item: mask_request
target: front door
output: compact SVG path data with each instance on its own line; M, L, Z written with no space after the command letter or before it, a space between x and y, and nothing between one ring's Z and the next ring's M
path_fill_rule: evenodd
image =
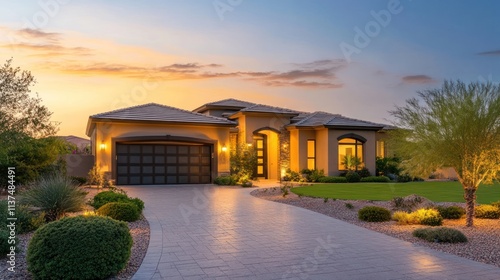
M257 158L256 177L263 177L266 179L268 178L267 169L267 137L266 135L262 135L255 139L255 145L257 156Z

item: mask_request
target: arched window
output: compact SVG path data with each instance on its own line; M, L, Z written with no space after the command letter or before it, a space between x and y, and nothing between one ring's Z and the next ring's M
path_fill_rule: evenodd
M339 138L338 149L338 153L339 157L338 162L339 170L357 170L363 167L364 158L363 154L364 154L363 148L364 138L359 139L353 138Z

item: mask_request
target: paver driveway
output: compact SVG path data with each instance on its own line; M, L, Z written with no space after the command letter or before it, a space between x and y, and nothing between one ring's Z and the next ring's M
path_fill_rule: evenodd
M130 195L139 197L146 202L145 215L151 225L151 238L147 254L134 279L500 279L500 268L484 264L418 246L301 208L263 200L250 195L250 189L210 186L137 186L125 188Z

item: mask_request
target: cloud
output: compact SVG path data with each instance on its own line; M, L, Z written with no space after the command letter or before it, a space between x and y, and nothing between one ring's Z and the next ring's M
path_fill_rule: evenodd
M117 44L113 42L80 37L76 34L71 34L48 32L36 29L11 29L0 26L10 34L0 42L0 49L11 49L8 51L21 51L25 56L39 59L35 62L41 67L69 75L92 76L109 76L122 78L137 79L153 76L160 80L236 79L244 81L258 83L264 86L274 87L327 88L339 88L344 85L338 81L337 72L348 66L344 59L326 59L307 62L285 64L286 68L278 70L274 69L267 71L254 71L250 69L228 69L225 65L215 62L204 63L193 61L178 61L152 66L155 61L175 61L176 57L172 57L149 49ZM149 56L149 60L142 59ZM75 46L75 42L81 43Z
M436 81L436 80L426 75L409 75L401 78L402 82L408 84L426 84L435 83Z
M32 39L41 39L50 41L55 42L59 40L60 33L56 33L44 32L42 31L37 29L23 28L25 29L20 29L16 31L17 35L18 35L25 38Z
M141 78L152 75L159 79L168 80L218 79L223 78L239 78L245 80L261 83L262 85L274 87L297 87L320 88L339 88L344 85L336 80L335 72L343 67L337 66L324 69L313 69L309 70L297 69L282 72L276 71L269 71L265 72L255 71L240 71L218 72L204 71L204 68L217 67L222 67L222 65L213 63L204 65L196 62L189 63L177 63L164 66L154 67L144 67L122 64L117 64L95 63L84 66L80 65L72 65L61 68L61 71L69 74L92 75L106 75L133 78Z
M489 51L477 53L477 55L490 56L500 56L500 49L498 50Z

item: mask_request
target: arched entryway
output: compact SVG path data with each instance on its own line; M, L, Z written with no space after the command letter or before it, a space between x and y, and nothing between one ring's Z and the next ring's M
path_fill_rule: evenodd
M280 132L273 128L267 127L263 127L253 132L253 143L257 153L257 166L255 172L256 177L265 179L278 180L280 176L279 157L280 149L279 136Z

